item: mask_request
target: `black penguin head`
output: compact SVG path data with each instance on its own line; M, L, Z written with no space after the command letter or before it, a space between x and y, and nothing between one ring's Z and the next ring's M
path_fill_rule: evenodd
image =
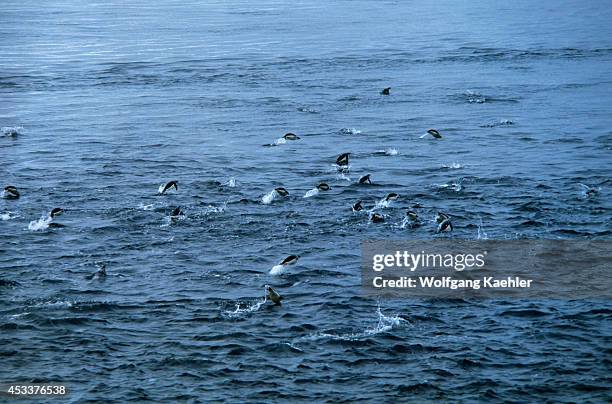
M385 200L388 201L396 200L399 196L397 193L391 192L386 196Z
M426 132L431 135L435 138L440 138L442 137L439 132L435 129L430 129Z
M293 133L287 133L282 137L286 140L298 140L301 138L299 137Z
M58 216L63 213L63 209L61 208L53 208L49 215L52 218L56 218L54 217Z
M363 200L358 200L352 207L353 211L359 211L363 210L362 201Z
M418 219L418 216L416 212L410 210L406 212L406 216L411 220L414 221Z
M391 87L386 87L388 88L384 88L381 92L381 94L385 95L389 95L390 93L390 91Z
M336 164L340 166L345 166L349 164L349 157L350 153L344 153L337 157Z
M370 179L371 174L367 174L359 179L359 183L362 184L371 184L371 177Z
M379 223L384 222L384 216L378 213L373 213L370 218L370 220L374 223Z
M288 196L289 194L289 193L286 189L282 187L277 187L279 188L275 188L275 192L284 197Z
M178 216L183 214L183 213L180 207L177 207L172 211L171 216Z
M331 189L329 185L325 183L319 183L316 187L318 190L323 191L327 191Z

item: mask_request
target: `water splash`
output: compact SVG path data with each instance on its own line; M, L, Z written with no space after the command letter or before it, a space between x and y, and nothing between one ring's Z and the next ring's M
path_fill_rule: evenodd
M48 215L43 215L40 219L29 222L28 229L31 231L39 231L46 230L49 226L53 219Z
M304 198L309 198L317 195L320 193L319 189L317 189L316 187L312 189L308 191L307 191L303 197Z
M480 218L480 222L477 226L477 239L480 240L486 240L488 239L488 235L484 229L482 218Z
M0 220L5 221L13 219L18 217L19 216L13 213L15 212L8 211L7 212L0 214Z
M377 318L377 322L376 326L361 331L345 333L322 332L313 334L298 338L295 342L310 341L315 341L325 339L353 341L360 340L390 331L394 328L401 327L404 323L409 324L408 320L405 319L398 315L387 316L383 314L380 305L376 309Z
M271 203L277 198L278 194L279 193L275 190L273 190L263 196L262 199L262 203L267 205Z
M267 299L265 296L263 299L245 303L236 303L234 310L227 310L222 312L222 315L229 318L235 318L242 317L249 314L257 311L266 303Z
M284 265L276 265L272 267L272 268L269 272L270 275L280 275L284 273L286 269L286 266Z
M344 135L354 135L361 134L362 132L362 131L355 128L341 128L338 132L339 134Z

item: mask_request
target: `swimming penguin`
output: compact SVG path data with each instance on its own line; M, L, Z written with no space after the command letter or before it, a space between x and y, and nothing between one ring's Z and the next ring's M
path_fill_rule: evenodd
M438 139L442 138L441 134L435 129L429 129L426 133L432 136L437 139Z
M382 95L390 95L390 91L391 87L386 87L388 88L384 88L381 92Z
M170 215L170 216L175 218L179 216L183 216L184 214L180 207L176 207L172 212Z
M282 137L286 140L298 140L301 138L299 137L293 133L287 133Z
M327 191L331 189L331 188L328 184L321 182L323 183L319 183L316 187L319 191Z
M453 231L453 227L451 222L450 219L446 219L439 223L437 230L437 233L444 232L449 232Z
M279 265L287 266L290 265L296 264L299 258L300 258L299 255L290 255L281 261Z
M12 186L5 186L3 194L6 199L17 199L21 196L20 195L16 187Z
M384 200L387 201L394 201L398 199L399 197L400 196L396 193L392 192L386 196Z
M588 197L592 197L598 194L600 190L600 188L591 187L582 183L578 185L581 185L584 189L584 194L588 199ZM5 190L6 192L6 187Z
M359 184L372 184L370 176L371 176L371 174L367 174L359 179Z
M265 288L267 293L266 297L272 301L275 305L280 305L283 298L280 294L275 291L271 286L265 284Z
M163 186L160 186L158 192L159 190L159 194L166 194L164 193L173 187L174 187L175 190L178 191L178 184L177 186L178 181L174 180L167 183Z
M416 212L409 210L406 213L406 217L413 222L419 221L418 220L418 216Z
M370 220L374 223L381 223L385 221L384 216L378 213L373 213L370 218Z
M436 218L436 223L440 224L441 223L446 220L449 220L450 218L450 216L444 213L440 212L438 212Z
M352 210L355 212L363 210L362 201L363 200L359 200L352 206Z
M99 270L93 274L90 275L85 278L89 280L96 279L102 279L106 278L107 274L106 272L106 268L105 264L99 264Z
M53 208L49 214L49 217L53 219L54 218L60 215L64 212L62 208Z
M344 153L337 157L336 164L339 166L348 166L349 164L349 157L350 153Z
M275 192L281 196L283 197L287 197L289 194L289 193L286 189L282 187L277 187L279 188L275 188Z

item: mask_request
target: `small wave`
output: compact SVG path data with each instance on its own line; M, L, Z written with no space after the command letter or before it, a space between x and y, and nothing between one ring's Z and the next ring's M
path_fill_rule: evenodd
M390 156L394 156L398 154L398 150L394 148L388 148L383 151L384 154Z
M40 219L29 222L28 229L32 231L41 231L47 229L52 220L51 216L45 215L40 218Z
M362 132L362 131L355 128L341 128L338 132L338 134L345 135L354 135L361 134Z
M506 119L503 119L496 122L492 122L487 124L480 125L480 127L485 128L491 128L505 126L509 126L514 125L514 122L510 120Z
M479 93L471 90L467 90L463 95L464 96L460 98L462 98L469 103L476 103L481 104L479 103L484 103L487 101L486 97Z
M444 164L443 163L442 168L449 169L460 169L464 168L464 165L461 164L456 162L453 162L449 164Z
M287 142L287 140L283 137L276 139L273 144L274 145L279 145L286 144Z
M302 112L314 114L318 114L319 112L319 111L313 108L309 107L299 107L296 109L300 112Z
M309 198L318 195L320 192L316 187L312 189L308 191L307 191L303 197L304 198Z

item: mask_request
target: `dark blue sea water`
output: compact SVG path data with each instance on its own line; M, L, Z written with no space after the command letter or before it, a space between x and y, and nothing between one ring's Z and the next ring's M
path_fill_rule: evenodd
M608 1L308 1L59 1L3 0L0 11L0 186L16 185L22 197L0 201L0 382L55 382L67 384L72 391L67 401L262 402L370 402L425 401L602 402L610 399L611 304L599 301L492 301L377 299L363 297L360 285L360 243L367 239L437 239L435 217L438 210L451 214L455 231L443 237L504 239L527 238L610 238L612 231L612 4ZM359 198L368 210L389 192L401 194L389 207L379 209L386 222L370 224L367 213L350 211ZM284 295L283 306L261 304L267 283ZM274 276L268 271L291 253L302 257L283 274ZM414 229L401 225L407 207L417 211L424 225ZM349 173L339 173L334 165L337 155L351 152ZM157 196L159 184L178 179L178 192ZM281 185L290 195L263 204L263 197ZM332 188L308 199L302 196L323 180ZM301 139L265 148L288 132L296 133ZM101 262L107 265L106 279L88 279ZM54 206L66 210L50 224L44 218ZM443 139L420 138L430 127L439 130ZM359 177L370 172L374 185L358 186ZM177 205L186 213L176 221L168 217ZM582 183L599 191L590 197ZM379 94L383 87L392 87L390 96Z

